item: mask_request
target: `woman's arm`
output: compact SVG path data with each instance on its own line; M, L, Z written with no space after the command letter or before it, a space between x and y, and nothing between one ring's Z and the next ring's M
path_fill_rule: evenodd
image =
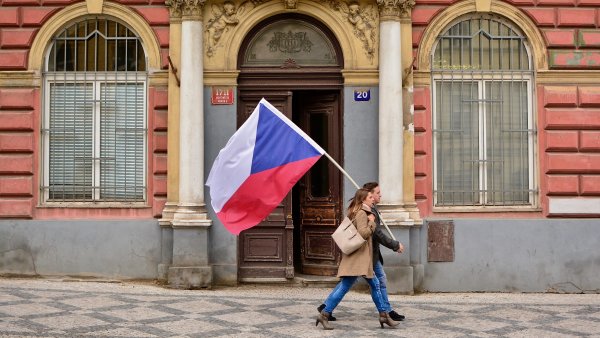
M372 236L373 232L375 228L375 222L369 219L366 212L363 210L359 210L356 215L355 220L355 225L360 235L365 239L367 239Z

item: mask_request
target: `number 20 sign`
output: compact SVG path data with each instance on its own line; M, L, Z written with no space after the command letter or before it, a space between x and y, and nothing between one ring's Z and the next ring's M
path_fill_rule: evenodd
M369 101L370 99L370 89L356 89L358 90L354 90L354 100L357 101Z

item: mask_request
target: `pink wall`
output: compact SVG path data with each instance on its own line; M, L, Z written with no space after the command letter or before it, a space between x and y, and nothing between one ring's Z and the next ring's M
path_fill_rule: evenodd
M148 207L142 208L49 208L39 207L40 165L40 136L41 100L39 88L21 88L5 87L0 89L0 218L31 218L36 219L81 218L143 218L160 217L166 200L167 186L167 88L149 88L148 115ZM0 10L0 71L27 70L27 60L30 46L41 26L64 7L79 1L63 0L2 0ZM120 1L121 4L128 5L146 19L157 37L161 50L161 69L167 69L167 63L169 32L169 12L163 1L134 1Z
M543 198L544 214L547 214L548 196L595 197L600 197L600 86L578 86L574 85L546 86L539 85L537 90L538 96L538 103L540 163L542 178L541 190ZM595 213L600 214L600 210Z

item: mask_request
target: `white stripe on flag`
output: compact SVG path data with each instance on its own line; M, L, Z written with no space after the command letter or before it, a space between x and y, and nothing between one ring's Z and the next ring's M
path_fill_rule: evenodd
M218 213L233 194L250 175L255 144L257 127L259 116L258 110L258 105L253 112L243 125L233 134L224 148L219 153L215 160L205 185L210 187L211 204L215 212Z

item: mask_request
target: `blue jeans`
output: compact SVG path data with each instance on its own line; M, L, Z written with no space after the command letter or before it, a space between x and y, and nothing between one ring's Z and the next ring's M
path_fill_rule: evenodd
M378 260L374 266L374 273L377 278L379 282L379 286L382 302L386 313L392 311L392 308L388 298L387 287L387 280L385 272L382 263Z
M325 301L325 306L324 311L328 313L332 313L333 311L341 301L345 295L351 288L357 279L357 276L346 276L341 278L340 282L334 288ZM376 306L378 311L381 312L385 311L379 286L380 284L376 276L372 278L365 278L368 283L370 287L372 299Z

